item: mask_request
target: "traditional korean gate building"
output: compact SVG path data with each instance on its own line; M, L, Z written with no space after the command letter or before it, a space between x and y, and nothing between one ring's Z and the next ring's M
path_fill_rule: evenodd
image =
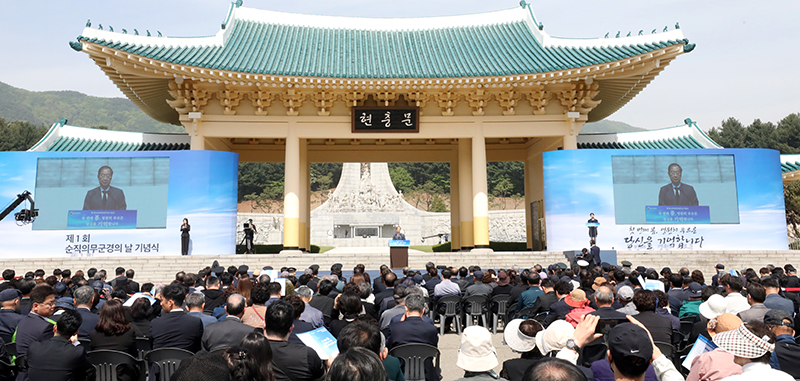
M451 232L454 249L485 249L489 247L486 161L524 161L527 237L528 249L541 250L539 218L543 216L542 151L578 148L578 135L585 122L601 120L618 110L649 84L673 59L694 48L678 29L615 38L575 39L550 37L525 1L515 9L471 15L407 19L379 19L300 15L248 8L234 2L218 33L211 37L179 38L121 33L87 26L71 47L88 55L131 101L156 120L184 126L190 137L191 149L237 151L241 161L285 162L283 246L288 249L309 249L309 162L449 162L451 170ZM411 130L358 132L353 128L362 111L355 106L381 111L401 107L412 108L419 128Z

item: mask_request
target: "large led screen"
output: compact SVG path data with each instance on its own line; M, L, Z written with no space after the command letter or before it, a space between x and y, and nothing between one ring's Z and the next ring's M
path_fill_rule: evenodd
M30 191L39 215L31 224L16 222L13 214L30 205L22 204L0 222L0 255L7 257L37 257L164 254L181 255L181 225L186 218L191 226L189 254L234 254L235 241L236 205L238 166L238 155L233 153L204 151L142 151L138 152L0 152L0 196L8 205L24 191Z
M589 245L589 217L592 212L598 221L597 245L604 249L643 251L654 250L786 250L787 244L780 160L778 151L757 149L727 149L723 150L572 150L543 153L546 222L548 250L557 251L579 249Z

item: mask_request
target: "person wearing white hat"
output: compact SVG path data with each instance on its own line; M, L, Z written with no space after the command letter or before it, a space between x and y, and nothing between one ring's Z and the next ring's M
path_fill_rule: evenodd
M749 322L741 324L738 329L720 333L714 336L713 341L720 348L734 355L734 363L742 366L742 373L724 378L723 380L732 381L766 380L777 381L790 381L795 379L785 372L771 368L769 362L772 353L775 349L775 336L764 323Z
M538 321L531 319L526 320L522 319L513 319L506 327L503 334L505 343L514 351L521 354L520 358L511 359L504 361L500 376L512 381L521 381L526 371L529 367L542 359L542 355L536 346L536 336L539 332L544 330L543 326Z
M456 365L465 371L464 377L456 381L507 381L505 378L499 377L494 373L493 369L499 365L495 348L492 343L492 333L485 328L480 326L471 326L464 329L461 338L461 344L459 348Z

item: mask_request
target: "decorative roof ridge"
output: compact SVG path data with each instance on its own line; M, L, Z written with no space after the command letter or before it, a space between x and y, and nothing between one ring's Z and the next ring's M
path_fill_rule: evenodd
M623 143L647 141L654 141L690 137L706 148L719 149L721 146L712 140L704 133L699 128L695 122L687 118L684 125L675 126L643 131L591 134L578 134L579 143L605 143L614 142Z
M54 123L43 137L27 151L43 151L48 149L46 148L61 136L61 127L65 126L67 122L67 118L61 118L58 122Z
M526 21L528 12L521 7L503 10L461 15L424 17L398 18L377 18L317 15L283 12L253 8L243 7L234 8L233 20L240 20L266 23L330 29L385 31L427 30L501 24L505 23Z
M214 36L194 37L162 37L126 34L104 30L85 27L82 33L78 40L94 38L117 43L123 43L146 46L154 46L185 47L192 46L222 46L224 42L224 37L227 31L222 29Z
M669 31L653 34L647 34L634 36L614 38L577 38L553 37L542 30L542 40L543 46L548 47L581 48L623 46L656 43L664 41L689 42L684 37L682 30L677 29Z

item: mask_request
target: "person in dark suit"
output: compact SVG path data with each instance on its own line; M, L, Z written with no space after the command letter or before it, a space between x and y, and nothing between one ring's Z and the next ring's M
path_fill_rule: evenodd
M98 171L98 176L99 186L88 191L84 201L83 210L126 210L127 206L124 193L121 189L110 186L113 175L113 170L108 166L101 166Z
M292 330L295 313L292 305L282 300L278 300L269 305L265 314L265 324L264 331L272 350L272 362L276 381L298 380L296 381L319 380L324 376L325 370L323 363L316 351L309 347L288 342L289 337ZM328 365L333 361L329 358ZM291 374L291 377L286 374Z
M676 163L673 163L668 166L668 172L671 182L671 183L661 187L659 194L659 205L688 206L695 206L699 205L696 193L693 187L687 184L681 182L682 173L682 169L680 165Z
M393 298L394 292L394 288L397 281L397 277L395 273L390 271L383 275L383 282L386 286L385 290L375 294L374 305L376 315L379 316L384 312L380 310L383 299L388 298Z
M225 308L227 315L225 319L219 322L211 324L205 327L202 337L202 348L206 351L211 352L218 349L229 347L238 346L244 337L251 332L258 332L262 330L243 324L241 319L244 314L247 300L240 294L233 294L228 297Z
M588 231L590 239L590 244L594 244L596 242L596 238L598 234L598 227L596 226L588 226ZM594 213L590 213L590 217L587 222L590 223L597 223L599 222L595 217Z
M0 305L3 307L0 310L0 338L6 343L12 342L13 335L19 323L24 317L15 311L18 306L22 294L20 291L11 287L0 292Z
M129 291L132 295L133 294L140 292L140 287L139 283L134 281L133 279L135 275L135 273L133 269L128 269L125 273L125 277L127 278L128 282Z
M564 320L566 316L574 307L568 305L564 299L572 290L572 285L570 282L560 281L554 285L554 290L558 300L550 305L550 312L545 319L544 325L548 326L552 322L559 319Z
M184 218L180 229L181 231L181 255L188 255L189 248L190 234L190 226L187 218Z
M404 233L402 233L402 230L400 226L398 226L396 227L396 231L394 234L392 238L394 240L406 240Z
M30 296L32 303L31 312L20 321L16 331L15 339L17 351L19 355L26 355L29 345L34 342L43 341L53 338L53 328L55 321L49 318L54 313L56 291L50 286L45 283L34 288L31 292Z
M670 320L662 316L660 316L655 312L656 308L656 297L654 292L649 290L640 290L634 294L633 302L639 312L636 316L636 320L643 324L650 333L653 341L668 343L672 344L672 325Z
M77 331L82 322L81 315L75 310L65 310L61 315L56 327L55 336L50 339L39 342L32 342L27 350L28 368L25 379L56 381L82 381L88 379L86 374L90 375L95 370L87 358L84 346L74 346L73 344L77 339Z
M590 269L600 265L602 262L602 260L600 256L600 248L594 243L593 242L591 246L589 252L592 258L592 261L586 260L591 263L590 264Z
M610 286L599 286L594 294L595 302L598 308L594 311L589 313L591 315L595 315L600 316L601 319L614 319L627 321L627 315L617 311L612 306L614 302L615 298L614 292Z
M163 310L162 315L151 322L150 337L151 349L165 348L165 347L186 349L192 352L197 352L201 347L201 341L203 333L203 325L201 320L186 314L181 307L185 297L185 290L183 286L179 284L170 284L163 289L162 294L161 306Z
M405 302L406 312L400 321L394 321L389 325L390 337L387 347L391 350L393 348L400 345L413 343L420 344L425 344L438 347L438 330L434 325L423 320L423 316L426 308L426 303L423 296L417 293L406 296ZM432 358L425 359L425 377L427 381L439 381L439 376L433 366Z
M91 312L91 310L95 296L95 290L89 285L80 287L73 292L73 300L76 306L76 310L82 317L82 323L78 333L78 339L83 342L89 342L91 332L94 331L99 321L99 315L95 313Z

